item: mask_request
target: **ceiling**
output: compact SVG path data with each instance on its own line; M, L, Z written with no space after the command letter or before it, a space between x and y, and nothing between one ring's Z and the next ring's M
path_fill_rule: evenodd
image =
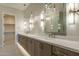
M32 8L31 10L34 8L35 9L34 7L38 8L38 5L41 5L37 3L37 4L35 3L35 4L31 4L31 3L0 3L0 6L2 6L2 7L9 7L9 8L14 8L15 9L23 11L27 8L28 9L28 6L29 6L29 8ZM56 7L59 9L62 9L61 6L63 6L62 4L59 4L59 3L55 4ZM25 4L25 6L24 5ZM42 5L42 4L41 4Z
M1 6L12 8L23 11L24 9L28 7L29 4L28 3L0 3L0 7ZM25 6L23 5L25 4Z

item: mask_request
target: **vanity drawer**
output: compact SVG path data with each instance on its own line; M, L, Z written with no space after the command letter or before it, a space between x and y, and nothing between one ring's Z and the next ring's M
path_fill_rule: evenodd
M79 54L79 53L74 52L60 47L56 46L52 46L52 55L61 56L78 56Z

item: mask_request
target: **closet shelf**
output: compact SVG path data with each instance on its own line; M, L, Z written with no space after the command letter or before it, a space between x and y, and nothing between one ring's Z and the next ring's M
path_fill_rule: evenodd
M16 24L5 23L3 24L6 25L14 25Z
M6 31L3 33L16 33L13 31L9 32L11 31Z

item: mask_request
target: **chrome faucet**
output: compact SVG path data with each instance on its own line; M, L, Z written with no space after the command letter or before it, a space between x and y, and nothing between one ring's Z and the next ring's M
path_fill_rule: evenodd
M51 38L51 37L55 38L55 33L51 32L50 34L49 32L49 38Z

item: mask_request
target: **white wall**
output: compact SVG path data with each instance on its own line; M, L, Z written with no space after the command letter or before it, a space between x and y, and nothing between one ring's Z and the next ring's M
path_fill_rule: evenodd
M4 14L15 15L16 27L16 33L19 32L23 31L23 19L24 21L23 16L23 12L18 10L6 7L0 6L0 11L2 16L4 16ZM0 39L0 45L4 45L2 43L4 39ZM2 21L5 22L3 20L5 19L2 17ZM0 16L0 18L1 18L1 17ZM0 21L0 23L1 23L1 22ZM3 29L4 31L4 28Z
M69 13L70 15L69 10L70 10L69 7L70 9L69 4L67 4L66 8L67 6L67 38L68 40L72 40L79 41L79 16L76 12L75 17L75 24L70 25L69 22L69 21L71 18L69 20ZM75 6L76 9L79 9L79 4L76 3Z

